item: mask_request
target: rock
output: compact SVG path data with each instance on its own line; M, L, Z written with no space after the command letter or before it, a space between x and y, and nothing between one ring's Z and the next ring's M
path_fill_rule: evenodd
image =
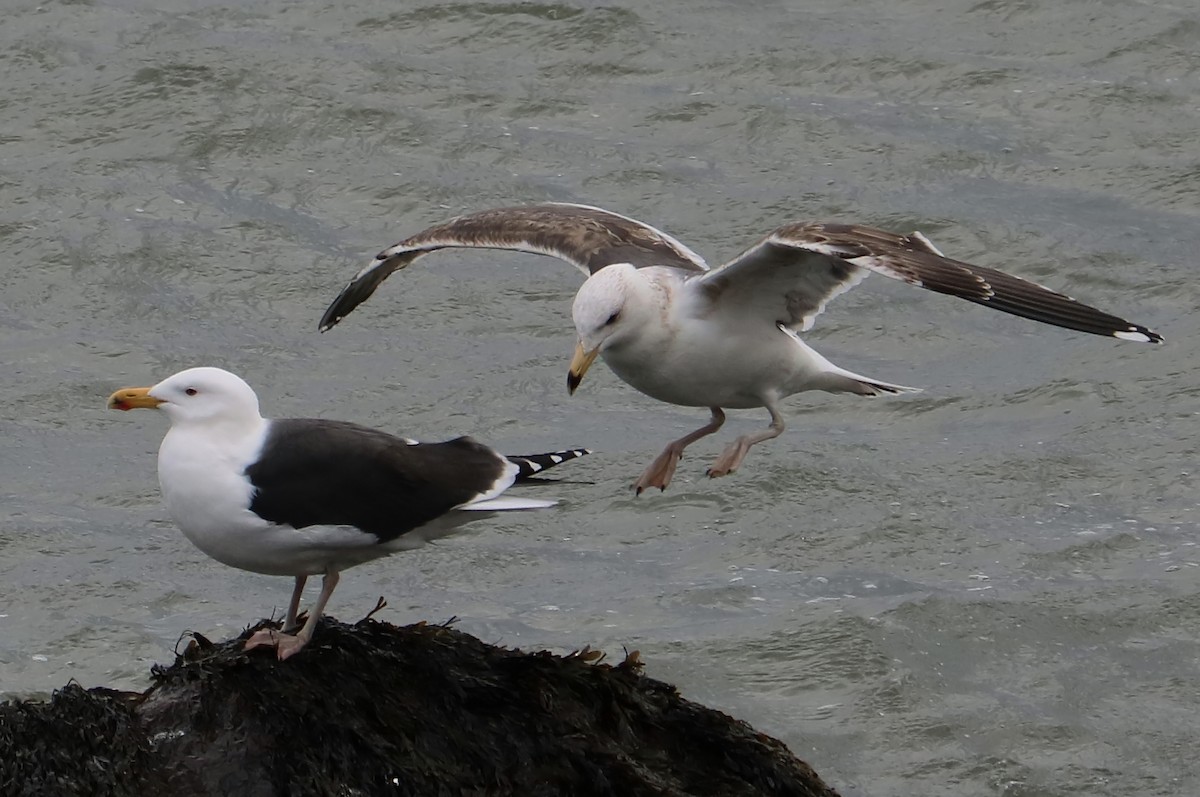
M379 795L666 796L681 795L836 797L836 793L779 742L726 715L683 699L673 687L642 675L636 652L614 667L598 662L598 652L586 650L565 657L497 648L449 627L420 624L400 628L368 619L351 626L325 618L308 649L282 663L268 650L242 651L241 643L257 626L235 640L214 644L197 635L171 666L153 668L154 684L143 694L66 686L48 701L0 703L0 795L173 795Z

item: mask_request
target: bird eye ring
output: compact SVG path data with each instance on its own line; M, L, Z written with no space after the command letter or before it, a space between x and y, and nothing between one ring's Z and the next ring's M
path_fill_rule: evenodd
M194 388L187 388L184 393L189 396L194 396L199 392Z

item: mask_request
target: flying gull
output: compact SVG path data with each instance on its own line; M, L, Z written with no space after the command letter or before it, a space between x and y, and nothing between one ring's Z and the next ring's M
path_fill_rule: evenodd
M782 399L799 391L816 390L872 396L917 390L863 376L835 366L800 339L829 302L873 273L1058 327L1139 342L1162 343L1161 335L1027 280L946 257L922 233L899 234L855 224L796 222L778 228L724 265L711 270L700 256L671 236L638 221L599 208L574 204L553 203L482 211L435 225L384 250L351 280L322 316L320 330L327 331L368 298L389 275L431 252L448 248L481 248L511 250L557 257L579 268L588 277L574 299L572 313L579 340L567 376L571 394L599 355L621 379L649 396L668 403L710 408L711 419L705 426L669 444L633 484L638 493L649 487L667 488L686 446L722 427L725 409L766 408L772 419L767 429L740 437L727 446L707 472L711 478L730 474L740 465L750 447L783 433Z
M172 425L161 443L158 459L159 482L168 511L188 539L209 556L225 564L257 573L294 576L295 582L282 633L264 628L248 640L245 647L275 646L280 660L297 653L310 639L343 569L400 551L412 550L449 532L462 523L497 511L546 508L555 501L501 496L514 482L589 452L586 448L508 458L466 436L440 443L422 443L352 423L319 419L267 420L260 415L257 395L243 379L223 369L203 367L184 370L151 387L125 388L112 393L107 405L113 409L158 408L166 412ZM295 634L301 592L309 575L323 575L322 591L302 628Z

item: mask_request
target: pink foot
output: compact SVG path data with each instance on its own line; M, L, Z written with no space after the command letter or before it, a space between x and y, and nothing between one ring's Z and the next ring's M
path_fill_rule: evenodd
M707 475L711 478L723 477L736 471L744 459L750 446L742 444L740 439L730 444L707 471Z
M282 633L273 629L260 629L245 642L243 650L249 650L263 646L276 648L278 660L283 661L297 653L307 644L308 640L301 636Z
M681 453L669 448L659 455L646 469L633 485L638 496L646 489L657 486L663 492L671 481L675 472L677 464L681 458Z

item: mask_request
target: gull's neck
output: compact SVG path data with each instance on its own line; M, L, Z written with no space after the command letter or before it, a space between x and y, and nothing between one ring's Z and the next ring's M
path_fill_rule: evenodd
M190 443L206 449L244 453L259 446L270 424L269 420L262 417L256 412L199 420L185 419L173 422L167 437L181 441L185 439Z

